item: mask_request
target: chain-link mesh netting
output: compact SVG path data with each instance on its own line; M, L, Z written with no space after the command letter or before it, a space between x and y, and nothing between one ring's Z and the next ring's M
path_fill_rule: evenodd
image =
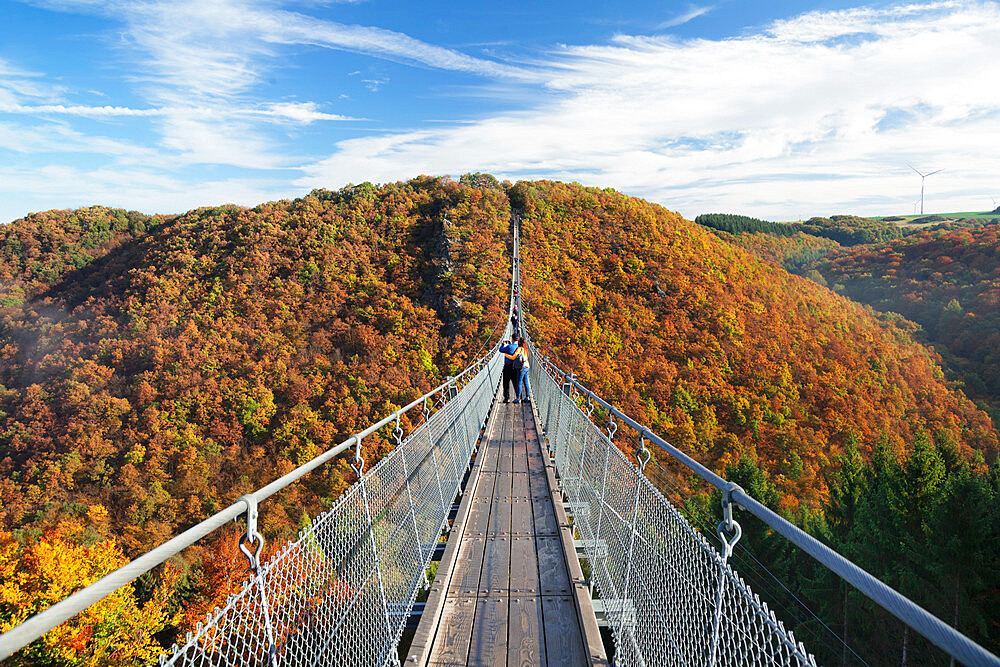
M439 408L361 479L268 562L263 563L237 594L231 595L224 607L215 611L167 655L160 657L160 665L188 665L226 667L265 665L382 665L397 662L396 648L415 599L458 492L499 381L503 358L494 353L483 367L459 381L463 386L451 397L446 391Z
M625 666L708 665L815 665L814 659L725 561L722 555L709 543L623 454L566 392L539 362L530 371L534 398L573 516L578 534L615 641L615 664Z

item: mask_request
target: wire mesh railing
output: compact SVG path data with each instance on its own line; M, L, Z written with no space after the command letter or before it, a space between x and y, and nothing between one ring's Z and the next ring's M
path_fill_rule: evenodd
M0 661L70 618L230 522L245 515L248 528L239 545L250 561L252 575L241 588L160 659L160 665L274 665L321 664L382 665L395 661L395 649L430 561L466 472L501 376L502 362L497 345L454 378L327 451L56 604L0 635ZM265 563L259 559L264 540L257 532L257 504L341 455L352 451L358 482L301 531L298 537ZM360 442L381 429L392 427L397 447L365 473ZM423 410L417 426L404 438L400 417L415 410Z
M535 363L530 370L534 397L574 519L574 523L615 641L615 664L626 666L687 665L815 665L815 659L727 563L729 548L720 553L696 530L642 473L648 454L641 453L637 467L612 443L617 428L613 420L603 433L575 401L575 385L560 385L547 363ZM732 545L738 537L738 523L719 527L726 544Z
M431 416L425 408L425 421L404 439L398 423L394 431L398 444L392 453L360 476L359 481L267 563L252 563L254 574L224 606L213 613L166 656L161 656L160 665L381 665L397 663L396 648L419 590L424 586L436 543L447 526L450 509L459 490L499 381L502 359L493 353L460 390L452 385L443 390L441 407ZM356 457L353 464L359 473L363 462Z

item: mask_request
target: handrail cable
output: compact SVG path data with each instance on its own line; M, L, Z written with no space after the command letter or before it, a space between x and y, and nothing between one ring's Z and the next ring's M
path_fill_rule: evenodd
M574 374L562 370L550 359L536 352L529 335L525 333L534 357L542 362L542 367L557 383L570 386L638 433L643 438L655 444L673 458L723 493L724 502L734 503L762 521L880 606L957 660L970 665L1000 665L1000 658L835 551L782 517L749 495L738 485L726 480L648 429L583 385ZM518 290L517 299L522 322L526 322L521 301L522 290ZM520 271L520 254L518 250L516 272Z
M1000 665L1000 658L890 587L869 573L751 497L740 486L727 481L663 439L584 386L573 374L563 371L543 354L542 358L550 368L549 372L571 386L664 451L707 482L729 496L735 504L752 514L853 586L860 592L940 648L963 663L973 665Z

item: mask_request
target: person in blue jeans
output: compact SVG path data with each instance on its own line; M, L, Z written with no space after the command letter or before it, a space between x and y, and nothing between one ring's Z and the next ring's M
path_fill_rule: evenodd
M514 402L524 402L530 397L530 387L528 377L529 370L528 351L525 339L522 337L516 339L518 344L514 354L505 353L505 357L511 361L514 372L518 375L515 384L517 391L517 397Z
M518 348L516 338L510 342L504 341L504 343L500 348L500 352L505 355L502 377L503 395L503 403L509 403L509 388L513 386L516 398L519 385L519 377L514 368L513 355Z

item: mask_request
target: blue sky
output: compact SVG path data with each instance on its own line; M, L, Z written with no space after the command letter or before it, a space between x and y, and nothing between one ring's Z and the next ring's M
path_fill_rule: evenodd
M490 3L281 0L0 0L0 223L35 210L103 204L166 214L221 203L253 204L368 180L384 182L431 174L489 171L502 178L550 178L619 189L663 204L691 218L705 211L731 211L780 220L839 213L912 213L921 183L907 164L922 170L945 169L927 180L927 211L987 210L1000 203L1000 8L998 2L808 3L742 1L613 3L576 0Z

